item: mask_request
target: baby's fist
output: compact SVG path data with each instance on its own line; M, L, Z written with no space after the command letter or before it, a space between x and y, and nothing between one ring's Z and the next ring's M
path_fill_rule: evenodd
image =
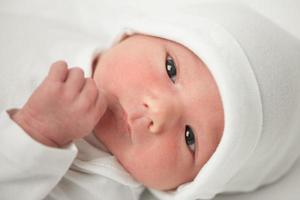
M15 114L13 118L27 133L40 142L50 146L63 146L75 139L81 138L89 134L93 129L104 113L107 107L106 99L103 92L100 91L92 78L85 78L83 70L79 68L68 68L67 64L63 61L53 63L50 69L48 75L33 93L22 109L21 109Z

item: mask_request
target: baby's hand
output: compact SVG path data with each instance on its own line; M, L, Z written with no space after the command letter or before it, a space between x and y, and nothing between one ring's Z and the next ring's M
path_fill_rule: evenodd
M107 107L107 102L103 93L99 91L93 79L91 78L85 78L83 70L79 68L72 68L68 69L67 65L63 60L53 63L50 69L48 75L33 93L22 109L21 109L11 118L18 123L28 134L41 143L51 146L56 146L60 147L69 143L76 139L81 138L91 133L91 132L104 113Z

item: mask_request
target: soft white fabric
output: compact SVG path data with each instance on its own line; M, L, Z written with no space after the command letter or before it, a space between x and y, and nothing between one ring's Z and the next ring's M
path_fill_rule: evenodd
M17 124L13 123L8 114L4 110L0 115L0 128L1 132L0 137L0 189L1 199L9 200L10 199L42 199L47 195L58 182L63 175L68 169L72 161L76 157L77 150L73 144L63 149L50 148L40 144L28 136Z
M78 154L76 158L73 162L70 168L46 199L96 199L113 199L117 200L121 198L129 200L139 199L140 196L144 188L141 184L135 181L123 168L118 162L115 157L99 148L102 144L93 145L87 141L91 139L93 144L97 144L97 139L91 134L87 140L80 139L74 143L78 149Z
M153 194L162 199L209 199L222 192L232 192L251 191L263 185L273 182L281 177L288 171L298 158L300 153L299 141L300 137L300 108L299 104L300 92L300 44L298 40L270 21L247 7L234 3L215 3L200 3L189 8L182 7L180 14L157 16L128 21L116 41L117 42L128 35L139 33L161 37L178 42L189 48L204 61L216 80L220 91L225 113L225 127L222 139L216 151L192 182L180 186L176 191L164 192L152 189Z

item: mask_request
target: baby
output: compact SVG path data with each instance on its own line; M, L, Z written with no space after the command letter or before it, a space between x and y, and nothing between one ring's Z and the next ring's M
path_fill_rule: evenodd
M95 135L133 176L135 178L149 187L164 190L175 189L178 185L192 180L213 153L220 140L223 129L223 111L217 87L209 71L197 56L183 46L169 40L143 35L133 35L103 53L95 66L93 73L93 79L84 77L83 71L77 67L68 70L66 62L60 61L53 64L46 79L32 95L24 107L11 117L34 138L44 144L55 147L61 147L76 139L84 137L94 129Z
M133 35L103 53L95 66L93 73L93 79L84 77L83 71L78 68L72 68L68 70L66 62L60 61L52 65L47 77L26 103L22 109L11 116L28 134L38 141L46 145L56 147L63 147L74 140L88 135L93 129L96 136L134 178L146 186L161 190L167 190L174 189L181 184L192 180L210 157L219 143L223 128L223 114L220 97L215 83L208 70L200 59L185 47L174 42L159 38L142 35Z
M299 125L295 119L300 115L299 102L300 85L298 78L300 74L299 66L300 46L297 40L263 17L243 6L234 4L218 5L204 4L197 12L197 18L191 13L180 19L155 19L130 21L110 49L104 50L93 59L91 77L85 78L83 70L79 68L69 68L66 62L59 61L51 65L48 75L21 109L9 111L10 117L29 135L38 142L54 149L67 149L82 138L91 141L90 134L95 146L112 154L126 171L138 182L150 189L153 194L161 199L209 199L222 192L250 191L276 180L285 174L299 156ZM76 190L67 190L71 183L78 185L91 193L95 193L96 189L84 187L84 183L91 183L95 180L90 176L81 177L75 172L80 169L86 173L97 171L84 155L89 156L97 151L89 146L89 152L81 147L87 143L78 143L79 157L75 162L74 172L68 172L64 185L61 189L76 194ZM55 193L51 198L62 198L65 194L54 189ZM54 187L61 177L52 182ZM70 157L68 162L72 162L74 158Z

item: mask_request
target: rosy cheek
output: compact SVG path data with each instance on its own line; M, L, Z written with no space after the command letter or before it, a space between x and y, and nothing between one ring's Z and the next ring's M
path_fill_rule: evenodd
M165 141L167 142L161 142L157 143L147 146L141 147L140 150L135 152L135 160L136 166L140 166L137 168L140 168L141 172L147 172L151 173L155 172L161 174L166 174L167 171L171 171L175 169L178 157L177 154L178 154L177 149L177 145L170 141Z

